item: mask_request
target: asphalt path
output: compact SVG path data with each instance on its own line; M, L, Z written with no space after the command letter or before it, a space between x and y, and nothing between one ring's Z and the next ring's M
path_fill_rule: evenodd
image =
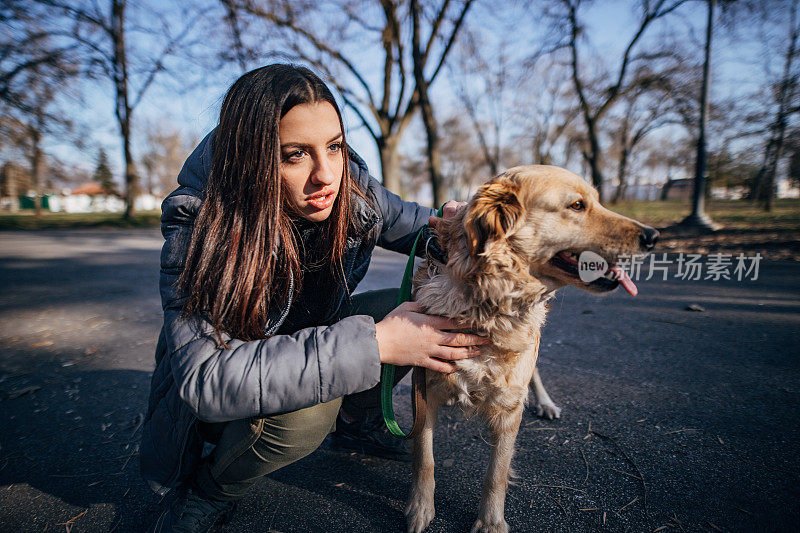
M600 298L569 287L553 301L544 334L539 368L552 397L564 410L559 421L539 420L531 410L525 412L513 465L517 474L507 496L506 518L514 531L795 531L800 523L798 400L800 396L800 262L761 262L758 280L688 281L674 278L640 281L638 298L621 291ZM149 386L155 342L161 319L157 283L161 239L157 230L92 230L0 232L0 531L142 531L155 519L160 503L139 478L136 444ZM376 532L404 530L403 509L410 478L409 465L322 449L263 480L241 503L226 531L307 531ZM430 532L466 532L475 519L489 451L487 432L478 420L464 420L457 410L443 411L435 437L437 508ZM362 290L398 285L403 261L399 255L378 250ZM400 413L408 421L405 395ZM695 303L705 311L685 310Z

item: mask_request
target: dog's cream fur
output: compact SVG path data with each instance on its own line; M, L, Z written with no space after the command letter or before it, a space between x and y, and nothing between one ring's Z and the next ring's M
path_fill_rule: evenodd
M451 218L440 221L436 231L449 258L446 265L429 260L421 266L414 277L415 299L426 313L454 318L467 330L480 332L491 340L479 356L454 362L457 370L449 375L427 371L427 419L422 433L414 440L413 479L406 513L409 532L423 532L434 516L434 483L433 430L440 405L458 403L466 415L480 414L490 428L492 449L478 513L472 532L508 532L504 509L511 459L530 383L533 390L539 414L553 418L561 412L547 395L535 368L548 301L555 290L567 284L602 293L617 284L589 285L549 262L558 252L594 251L612 264L620 254L641 253L642 224L607 210L599 204L596 191L579 177L565 170L545 165L513 168L482 186L466 207Z

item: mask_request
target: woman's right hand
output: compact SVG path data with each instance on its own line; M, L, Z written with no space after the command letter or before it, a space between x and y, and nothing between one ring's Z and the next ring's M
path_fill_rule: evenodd
M480 354L480 346L490 343L488 338L471 334L445 331L462 327L454 320L422 313L417 302L405 302L396 308L381 321L376 324L376 338L378 342L381 362L402 366L412 365L424 367L438 372L449 373L456 369L449 361L471 358Z

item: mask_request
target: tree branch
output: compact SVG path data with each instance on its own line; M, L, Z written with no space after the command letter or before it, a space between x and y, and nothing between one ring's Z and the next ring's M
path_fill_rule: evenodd
M428 57L438 34L440 28L445 18L451 0L444 0L442 6L438 12L431 27L431 32L424 51L422 55L422 63L423 65L427 64Z
M436 68L427 82L428 84L432 84L441 69L450 50L455 41L456 37L469 9L474 1L472 0L466 0L466 1L458 18L454 25L445 47L440 57L438 64Z
M168 42L164 48L153 66L150 70L146 79L137 92L132 104L131 105L132 110L136 108L147 90L152 83L158 73L163 70L163 63L166 58L172 54L173 50L189 33L199 19L208 12L208 8L197 12L194 18L190 20L179 34Z
M366 93L371 103L374 105L375 99L369 86L365 79L352 62L341 53L326 43L322 42L314 33L300 26L289 19L280 18L274 13L257 8L248 2L244 7L247 12L253 15L269 21L280 27L286 28L309 41L316 49L329 55L344 65L347 69L356 79Z

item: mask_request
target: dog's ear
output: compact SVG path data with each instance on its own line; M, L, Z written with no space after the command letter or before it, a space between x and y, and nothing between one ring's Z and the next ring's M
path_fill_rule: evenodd
M468 248L471 255L476 256L484 251L487 242L494 240L506 238L524 212L518 196L519 186L514 180L500 176L480 187L469 205L464 221Z

